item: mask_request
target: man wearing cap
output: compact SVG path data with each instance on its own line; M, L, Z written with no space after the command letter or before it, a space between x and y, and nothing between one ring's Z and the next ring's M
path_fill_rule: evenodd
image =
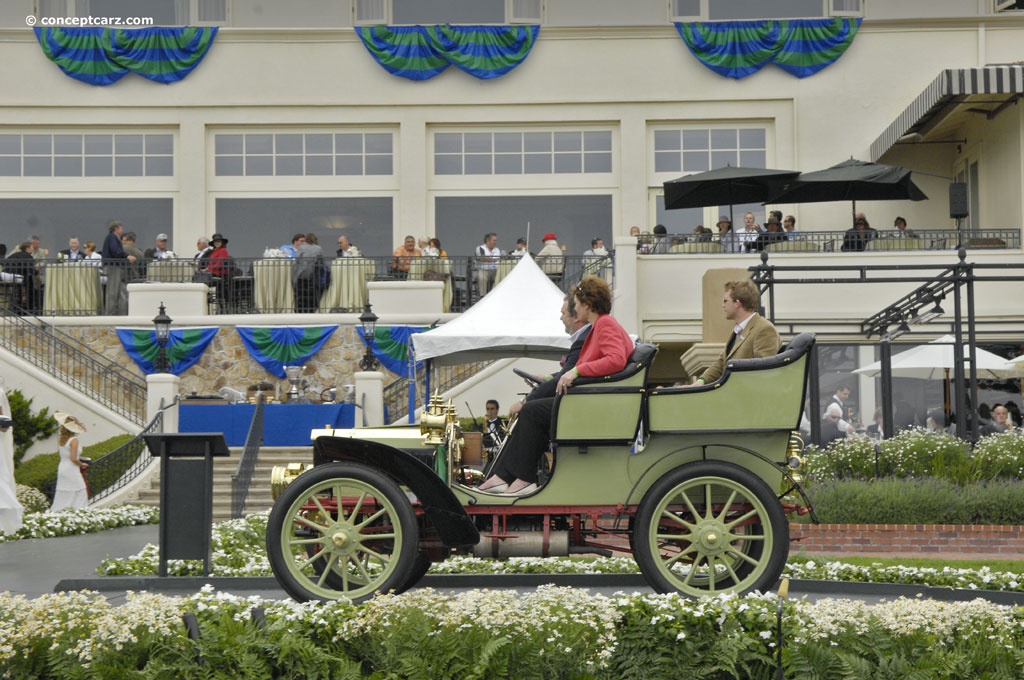
M599 237L592 238L591 248L582 254L586 257L602 257L607 256L608 253L604 245L603 240Z
M717 222L718 234L718 240L722 247L724 253L731 253L742 252L744 244L737 234L733 231L732 222L728 216L722 214Z
M517 239L516 245L516 249L510 252L509 255L517 258L522 256L528 253L528 243L526 238L522 237Z
M168 249L168 236L164 233L159 233L156 238L156 247L147 249L144 254L145 258L149 260L173 259L177 256Z
M548 232L541 238L544 244L537 256L537 261L544 273L551 277L561 277L564 269L564 256L554 233Z

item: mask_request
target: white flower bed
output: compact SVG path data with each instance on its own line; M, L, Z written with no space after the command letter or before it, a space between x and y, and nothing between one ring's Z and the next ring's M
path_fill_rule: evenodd
M128 505L111 508L68 510L51 513L47 512L24 513L22 528L12 534L0 533L0 543L15 540L37 538L48 538L86 534L113 528L154 523L158 521L159 513L158 509L145 506L135 506Z

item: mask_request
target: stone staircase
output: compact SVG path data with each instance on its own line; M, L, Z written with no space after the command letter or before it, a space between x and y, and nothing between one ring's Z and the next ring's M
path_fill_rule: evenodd
M276 466L283 466L289 463L312 463L312 447L264 447L260 450L243 515L268 510L273 504L270 485L272 468ZM242 448L232 448L229 458L214 458L213 522L217 523L231 519L232 477L237 468ZM160 478L158 472L152 478L150 487L139 492L137 503L157 507L160 503Z

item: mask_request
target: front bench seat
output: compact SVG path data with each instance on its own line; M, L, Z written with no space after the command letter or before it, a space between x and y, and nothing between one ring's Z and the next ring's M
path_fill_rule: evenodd
M640 343L635 347L625 368L612 375L600 377L579 377L567 393L556 398L553 409L551 440L559 444L626 444L634 442L643 413L647 376L658 350L656 344Z

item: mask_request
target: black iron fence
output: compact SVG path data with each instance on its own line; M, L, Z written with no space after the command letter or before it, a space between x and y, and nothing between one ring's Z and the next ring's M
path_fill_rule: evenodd
M158 260L125 267L124 283L206 283L211 314L275 314L361 312L367 300L367 283L374 281L424 280L443 283L443 307L446 312L463 312L512 270L520 260L506 256L496 262L478 263L473 256L394 258L393 256L326 259L322 262L281 258L235 258L198 263L193 260ZM106 272L100 261L37 260L26 269L0 260L0 308L7 307L14 314L33 316L93 316L104 312L105 298L113 292L108 288ZM613 255L599 256L571 256L537 263L562 290L568 290L587 274L600 275L611 283L613 272Z
M232 519L238 519L242 517L246 500L248 496L258 459L259 451L263 443L264 431L264 396L260 393L254 412L243 451L236 470L232 477Z
M431 393L443 393L480 372L494 362L491 361L481 361L471 363L441 366L435 367L430 387ZM384 387L383 396L387 419L389 423L407 420L409 412L409 382L407 378L399 378ZM416 409L424 406L426 370L422 367L417 372L414 399Z
M36 319L14 315L9 308L0 307L3 317L0 321L0 345L26 361L67 384L83 395L96 401L140 426L145 422L147 391L145 382L124 366L99 354L83 343L67 334Z
M125 444L91 463L84 472L90 492L90 504L94 504L126 486L143 473L155 459L151 456L144 455L147 449L142 435L163 432L163 412L167 407L162 406L153 419L142 431Z
M847 252L913 251L956 250L962 245L969 250L984 249L1021 249L1021 231L1017 229L992 229L988 230L965 230L960 233L948 230L909 230L903 233L892 230L851 232L823 231L784 233L736 232L722 237L718 233L694 234L643 235L637 238L637 251L641 254L659 255L664 254L724 254L770 252Z

